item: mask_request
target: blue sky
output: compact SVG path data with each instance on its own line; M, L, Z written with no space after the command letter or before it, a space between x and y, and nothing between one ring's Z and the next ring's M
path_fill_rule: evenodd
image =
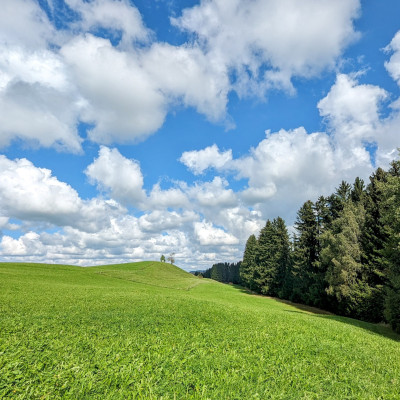
M0 261L32 261L86 265L156 259L174 252L177 265L189 270L207 268L217 261L240 261L248 235L257 234L267 219L282 216L290 228L303 201L332 193L343 178L352 183L357 175L366 180L377 166L385 167L398 155L400 123L400 3L394 0L370 1L348 0L256 0L251 2L216 0L201 1L57 0L3 0L0 18Z

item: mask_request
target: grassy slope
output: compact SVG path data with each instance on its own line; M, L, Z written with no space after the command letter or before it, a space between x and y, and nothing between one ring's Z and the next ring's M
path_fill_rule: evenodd
M207 280L201 280L167 264L147 262L134 264L86 268L24 264L0 264L0 398L15 398L126 399L130 398L261 399L398 399L400 383L400 339L386 328L335 316L314 314L271 299L248 295L237 288Z

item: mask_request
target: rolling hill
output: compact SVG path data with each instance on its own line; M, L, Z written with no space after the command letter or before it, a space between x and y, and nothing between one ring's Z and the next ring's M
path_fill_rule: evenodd
M398 399L400 383L400 338L386 327L331 315L321 314L270 298L252 295L237 287L195 277L170 264L154 262L136 263L85 268L70 266L35 264L0 264L0 398L31 399L290 399Z

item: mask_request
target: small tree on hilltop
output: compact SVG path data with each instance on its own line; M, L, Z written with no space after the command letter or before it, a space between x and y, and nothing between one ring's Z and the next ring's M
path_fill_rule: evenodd
M161 255L160 260L160 262L165 262L166 260L165 256L163 255Z
M172 264L176 263L175 262L175 260L174 256L175 258L175 253L171 253L167 260Z

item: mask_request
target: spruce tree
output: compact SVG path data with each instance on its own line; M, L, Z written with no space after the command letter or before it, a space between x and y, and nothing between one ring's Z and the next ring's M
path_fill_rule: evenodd
M214 264L211 269L211 273L210 275L211 279L221 282L223 282L224 277L223 274L223 269L222 269L220 264Z
M346 202L339 218L333 221L331 228L322 235L322 239L323 247L321 253L321 263L325 266L326 270L327 293L330 297L331 295L333 310L341 314L356 317L360 316L364 306L365 300L368 296L368 286L363 278L363 266L361 262L361 232L366 214L362 205L355 206L352 202Z
M254 291L255 288L255 283L254 278L256 266L257 239L253 233L248 239L246 243L243 259L242 263L241 263L239 272L243 285Z
M351 185L346 182L347 181L342 181L338 188L337 187L336 192L327 198L330 216L330 220L331 222L340 217L340 215L343 209L345 204L350 198L352 192L351 189Z
M265 227L260 232L257 244L256 259L256 266L254 280L256 284L256 290L264 294L270 295L274 295L275 289L275 284L277 273L277 266L275 262L275 254L276 240L277 240L274 227L271 221L267 220Z
M272 222L275 228L276 240L275 260L277 268L276 279L274 286L274 295L283 298L288 298L292 290L292 281L291 277L292 271L292 265L291 246L288 232L284 220L279 217Z
M387 267L387 263L383 253L388 237L388 232L382 219L383 211L383 188L387 178L387 173L379 167L374 174L370 177L370 182L366 190L364 202L366 214L365 217L365 223L362 234L362 262L364 266L364 275L370 289L370 296L367 313L369 320L378 322L382 320L383 316L384 292L384 286L386 281L385 272Z
M307 304L314 304L318 303L317 299L312 289L316 282L316 266L315 264L318 260L318 228L315 214L314 213L314 204L310 201L306 201L298 211L295 226L297 232L296 239L294 243L293 287L291 298L294 301L303 302Z
M365 196L365 185L363 180L358 177L355 180L355 181L351 190L351 194L350 194L352 202L355 203L362 202Z

